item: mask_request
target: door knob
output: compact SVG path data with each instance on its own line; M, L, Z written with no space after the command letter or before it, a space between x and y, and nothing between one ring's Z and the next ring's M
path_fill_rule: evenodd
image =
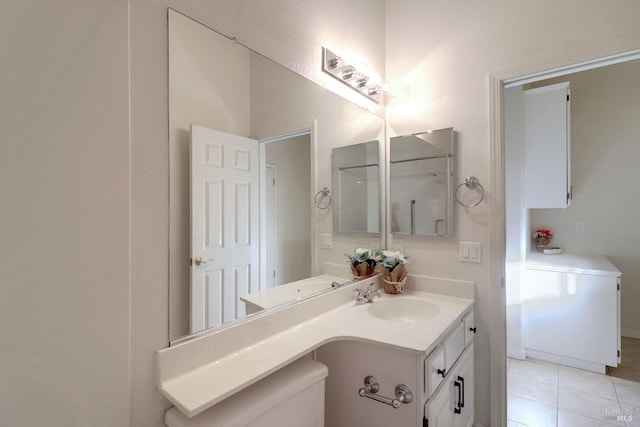
M207 263L211 261L213 261L213 259L205 259L201 257L196 257L194 260L194 264L197 266L199 266Z

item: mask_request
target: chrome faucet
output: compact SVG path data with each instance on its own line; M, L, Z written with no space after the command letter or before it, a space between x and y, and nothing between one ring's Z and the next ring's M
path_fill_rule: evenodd
M359 305L368 303L373 301L373 300L377 295L378 297L382 296L382 292L378 289L378 290L373 289L374 282L371 282L366 290L362 289L354 289L354 293L356 293L356 304Z

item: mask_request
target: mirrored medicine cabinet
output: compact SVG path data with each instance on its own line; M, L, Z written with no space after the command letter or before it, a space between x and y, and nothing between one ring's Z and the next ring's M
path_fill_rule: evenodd
M433 131L390 137L390 153L389 168L390 190L387 200L390 205L389 214L390 233L399 236L438 236L449 237L453 235L453 213L454 136L453 127Z

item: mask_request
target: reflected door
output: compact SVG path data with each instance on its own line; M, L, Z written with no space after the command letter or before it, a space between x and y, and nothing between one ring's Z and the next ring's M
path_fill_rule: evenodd
M190 297L191 307L190 328L192 333L244 316L246 311L240 299L241 296L258 290L259 256L259 146L258 141L193 125L191 129L191 282Z
M276 203L275 187L276 177L276 165L267 163L265 166L265 196L266 236L265 241L266 251L266 280L265 287L268 288L275 286L276 278L276 268L277 236Z

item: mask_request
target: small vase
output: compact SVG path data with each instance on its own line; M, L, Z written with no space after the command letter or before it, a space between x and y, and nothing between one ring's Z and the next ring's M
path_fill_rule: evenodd
M384 289L385 293L392 294L399 294L403 292L404 285L406 284L407 273L406 268L402 265L400 265L395 267L392 271L387 270L386 268L381 266L380 269L382 276L384 284Z
M550 244L551 240L550 238L546 237L535 237L534 240L535 246L537 251L539 252L543 252L543 249Z
M352 273L355 279L360 279L367 278L372 276L375 270L375 264L371 266L364 262L354 266L352 263L351 266Z

